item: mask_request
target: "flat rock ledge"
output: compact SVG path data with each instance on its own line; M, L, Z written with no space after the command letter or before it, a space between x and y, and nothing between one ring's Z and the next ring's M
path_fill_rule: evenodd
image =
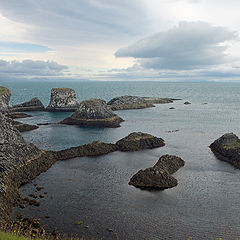
M72 112L76 111L79 105L76 94L74 90L69 88L52 88L51 91L51 95L50 102L46 109L48 111L53 112L64 111L68 112Z
M227 133L225 134L216 140L209 146L212 151L216 157L220 160L225 161L231 164L235 167L239 169L240 169L240 140L235 134L231 133Z
M133 132L124 138L116 142L116 144L118 148L118 150L123 151L137 151L143 149L150 149L158 147L161 147L165 145L164 140L161 138L156 137L146 133L138 132Z
M8 88L1 86L0 87L0 112L8 112L11 107L10 100L11 96L11 92Z
M24 113L18 112L9 112L5 115L9 118L14 119L23 118L27 118L32 117L32 115Z
M40 100L40 99L36 97L34 98L33 98L29 101L22 103L23 104L14 105L11 109L12 112L31 111L44 111L45 109L44 105L43 104Z
M108 108L106 103L104 100L98 99L92 99L81 102L78 109L77 110L73 115L68 118L67 118L60 122L60 124L78 125L84 127L107 127L111 128L120 127L120 123L124 121L124 120L114 113Z
M161 157L158 161L153 167L145 169L146 170L141 170L138 172L130 179L129 184L142 189L154 189L163 190L169 188L176 187L178 183L177 179L174 178L171 174L175 173L178 169L184 166L185 162L180 158L176 156L170 155L165 155Z
M130 96L120 96L122 97L117 97L112 99L107 103L109 108L114 111L119 110L141 109L152 107L155 107L154 104L160 104L171 103L176 100L180 100L181 99L165 98L146 97Z

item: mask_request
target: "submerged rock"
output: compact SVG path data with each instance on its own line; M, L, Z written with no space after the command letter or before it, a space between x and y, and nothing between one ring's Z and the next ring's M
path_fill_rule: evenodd
M50 102L46 109L48 111L53 111L51 112L60 111L66 111L73 112L77 109L79 105L76 94L74 90L69 88L52 88L51 93L51 97Z
M110 109L114 111L117 110L122 110L137 109L141 109L150 107L154 107L154 105L150 102L149 102L142 97L134 96L120 96L122 97L118 97L114 98L107 103Z
M1 86L0 87L0 112L8 112L11 106L10 101L11 96L11 92L8 88Z
M175 187L178 183L177 179L176 179L172 176L171 175L184 165L184 161L180 158L175 156L169 155L163 155L159 160L153 167L145 169L146 170L141 170L134 175L130 180L129 185L132 185L139 188L148 189L156 189L163 190L169 188Z
M154 104L160 104L173 103L174 101L181 100L181 99L168 98L164 98L148 97L143 97L143 99L144 99L148 102Z
M25 102L21 104L15 105L11 108L11 111L44 111L45 109L44 105L42 103L39 98L35 97L36 98L33 98L29 101Z
M150 149L164 146L165 144L163 139L161 138L156 137L146 133L137 132L133 132L124 138L116 142L116 144L118 148L118 150L123 151L137 151L143 149Z
M33 116L25 113L17 112L8 112L6 115L7 117L12 119L23 118L28 118Z
M62 124L77 125L85 127L120 127L120 123L124 120L115 114L109 109L108 109L107 105L105 101L100 99L92 99L81 102L78 109L77 110L71 117L67 118L60 122Z
M183 103L185 104L186 105L192 104L191 103L187 101Z
M213 142L210 146L210 148L217 158L224 161L228 162L237 168L239 168L240 170L240 140L235 134L231 133L226 133L228 134L225 134Z

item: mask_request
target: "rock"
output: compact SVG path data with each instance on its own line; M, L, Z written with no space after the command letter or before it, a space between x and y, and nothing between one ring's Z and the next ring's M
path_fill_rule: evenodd
M11 107L10 100L11 95L11 91L7 88L2 86L0 86L0 112L8 112Z
M137 109L141 109L150 107L154 107L154 105L150 102L146 100L142 97L132 96L120 96L122 97L118 97L114 98L107 103L110 109L114 111L117 110L122 110Z
M118 148L118 150L123 151L137 151L143 149L150 149L164 146L165 144L163 139L155 137L149 134L138 132L133 132L126 137L116 142L116 144Z
M174 107L171 107L169 108L170 110L175 109Z
M148 102L154 104L160 104L173 103L175 101L180 100L182 99L167 98L163 98L147 97L143 97L143 99L144 99Z
M7 117L12 119L23 118L28 118L33 116L25 113L17 112L8 112L6 115Z
M78 109L77 110L71 117L67 118L60 122L61 124L78 125L84 127L120 127L120 123L124 120L115 114L109 109L108 109L107 105L105 101L100 99L91 99L81 102Z
M25 102L21 104L15 105L11 108L11 111L44 111L45 109L44 105L42 103L39 98L35 97L36 98L33 98L29 101Z
M43 187L37 186L39 187L36 187L37 192L38 191L40 191L45 188Z
M51 93L51 97L50 102L46 109L48 111L54 112L57 111L66 111L73 112L78 109L79 104L77 99L76 94L74 90L69 88L52 88Z
M15 127L18 131L23 132L34 130L39 128L39 126L26 124L21 122L12 120L11 124Z
M167 155L163 155L159 160L153 167L145 169L146 170L141 170L134 175L130 180L129 185L132 185L139 188L148 189L156 189L163 190L169 188L171 188L177 186L178 182L171 174L172 174L177 171L180 167L184 166L184 161L180 158L175 156Z
M191 103L187 101L183 103L185 104L186 105L192 104Z
M237 168L239 168L240 170L240 140L235 134L231 133L226 133L228 134L225 134L213 142L210 146L210 148L217 158L224 161L228 162Z

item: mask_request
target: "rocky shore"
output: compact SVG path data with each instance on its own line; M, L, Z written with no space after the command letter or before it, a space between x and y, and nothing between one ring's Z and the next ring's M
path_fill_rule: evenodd
M28 111L44 111L45 109L44 105L43 104L40 100L40 99L36 97L34 98L33 98L29 101L25 102L21 104L15 105L11 108L11 111L15 112Z
M91 99L81 102L78 108L74 114L68 118L67 118L60 122L60 124L78 125L84 127L107 127L111 128L120 127L120 123L124 120L110 110L107 106L106 102L104 100L98 99Z
M240 169L240 140L235 134L231 133L226 133L228 134L225 134L216 140L209 146L212 151L218 159L224 161L228 162L238 169Z
M69 88L52 88L50 102L46 109L47 111L54 112L60 111L73 112L77 109L79 105L76 94L74 90Z
M1 86L0 87L0 112L8 112L11 107L10 100L11 96L11 92L8 88Z
M185 164L184 160L178 157L170 155L165 155L161 157L158 161L153 167L138 171L134 176L130 179L129 184L139 188L146 189L156 189L163 190L169 188L171 188L177 186L178 182L171 174L175 173L175 172Z

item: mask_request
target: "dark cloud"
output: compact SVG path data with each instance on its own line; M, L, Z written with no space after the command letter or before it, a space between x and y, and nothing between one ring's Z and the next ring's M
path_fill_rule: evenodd
M213 26L207 23L201 22L181 22L178 26L171 29L166 32L161 32L147 38L141 40L125 48L119 49L115 54L116 57L132 57L137 59L137 62L141 67L153 69L179 69L177 70L202 68L225 63L225 62L229 60L225 53L227 46L221 45L227 41L234 40L238 37L235 32L231 31L226 28Z
M61 65L55 62L43 61L25 60L21 62L17 61L13 61L9 62L8 61L0 60L0 79L18 79L18 78L22 79L26 78L43 77L51 77L62 76L64 70L67 70L67 66Z

